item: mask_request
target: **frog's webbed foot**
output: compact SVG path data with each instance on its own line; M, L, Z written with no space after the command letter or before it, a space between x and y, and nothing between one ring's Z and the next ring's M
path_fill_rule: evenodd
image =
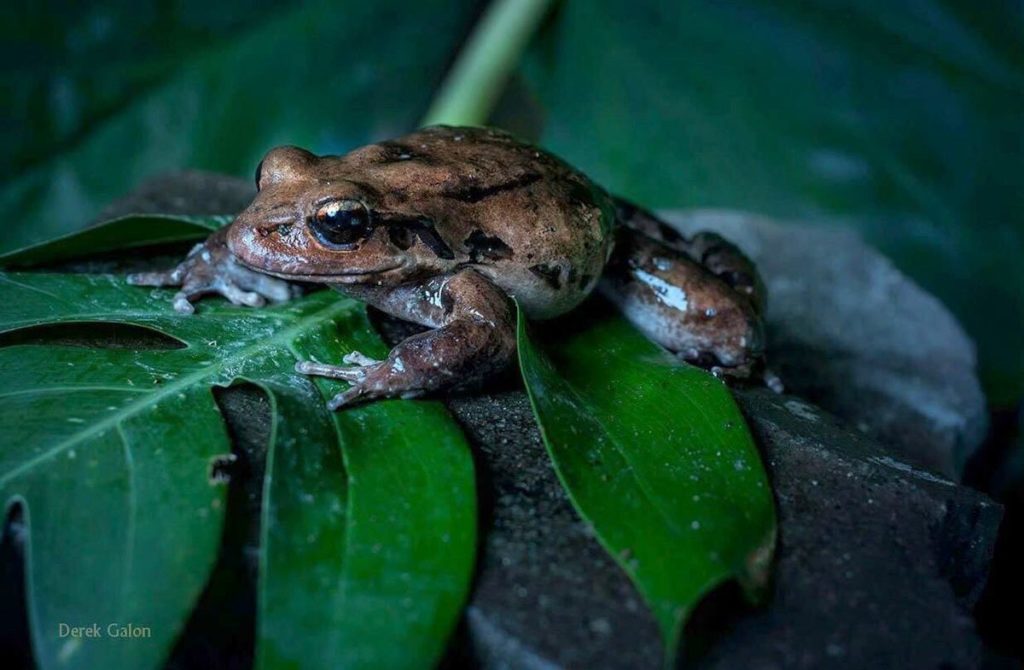
M434 392L472 385L507 367L515 355L515 316L509 299L499 288L471 269L441 280L438 286L427 286L403 291L423 290L424 295L440 296L436 303L447 307L428 318L435 329L408 338L393 348L385 360L379 361L357 352L346 355L342 367L305 360L296 364L297 372L347 381L352 385L328 401L329 410L381 398L415 398ZM410 316L397 305L411 306L403 309L420 309L418 300L389 300L385 298L376 302L398 316Z
M284 302L293 296L295 287L285 281L252 270L240 264L228 250L222 230L215 233L207 240L193 247L183 262L170 270L132 274L127 277L128 284L143 286L180 286L181 290L173 298L174 309L181 313L192 314L195 308L192 303L205 295L219 294L234 304L258 307L265 305L267 301Z

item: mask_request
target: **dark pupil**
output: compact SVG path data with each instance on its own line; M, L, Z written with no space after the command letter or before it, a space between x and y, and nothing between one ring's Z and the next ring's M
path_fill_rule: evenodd
M331 245L351 245L366 237L369 231L368 219L365 210L361 208L352 209L321 209L314 218L312 224L313 231L321 241Z

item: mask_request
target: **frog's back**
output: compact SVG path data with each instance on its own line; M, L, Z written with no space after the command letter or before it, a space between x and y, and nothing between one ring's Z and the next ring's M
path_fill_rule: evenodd
M386 185L379 197L390 209L404 209L430 218L462 264L471 264L517 299L533 318L554 317L573 308L593 290L611 251L614 208L608 195L582 174L554 156L496 129L435 126L392 140L365 147L345 157L371 183Z

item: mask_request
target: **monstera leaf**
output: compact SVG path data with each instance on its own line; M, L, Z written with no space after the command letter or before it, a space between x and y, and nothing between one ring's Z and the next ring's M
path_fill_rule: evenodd
M225 492L223 473L232 460L231 445L211 388L246 381L260 387L270 399L272 428L263 487L257 654L259 667L333 667L343 658L347 667L407 667L438 659L467 592L475 542L475 491L471 458L461 432L436 402L383 402L335 414L324 407L337 384L311 381L293 370L296 359L339 360L347 351L382 352L360 305L324 290L281 306L255 311L209 300L194 316L182 316L170 309L170 291L139 289L112 275L7 273L0 275L0 328L6 346L0 347L0 502L21 507L27 526L28 607L36 657L42 667L158 667L181 630L214 562L223 524ZM35 261L61 256L66 250L106 249L123 220L26 253ZM129 336L144 328L146 346L125 346L117 336L100 343L73 340L89 324L115 325ZM150 241L208 230L218 220L163 220ZM99 638L71 635L68 628L99 623ZM131 639L113 637L119 623L145 633ZM130 245L147 242L137 228Z

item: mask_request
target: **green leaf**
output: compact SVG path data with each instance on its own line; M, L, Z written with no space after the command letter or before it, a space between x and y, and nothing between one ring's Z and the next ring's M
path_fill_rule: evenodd
M439 402L385 401L333 414L333 427L321 396L302 400L270 385L278 416L276 446L269 454L264 506L257 666L261 668L413 668L430 666L439 659L467 595L475 554L476 497L472 459L462 434ZM319 332L308 332L295 341L296 354L324 361L339 360L329 323ZM387 353L364 320L355 328L347 327L343 352L355 349L372 356ZM318 380L326 398L341 390L341 384ZM341 440L343 462L335 445Z
M564 4L545 39L535 43L526 72L545 115L544 143L611 190L650 207L719 207L856 226L905 271L947 303L978 342L983 379L994 402L1013 405L1024 393L1024 362L1018 333L1024 332L1024 226L1024 57L1024 24L1014 6L928 0L900 4L881 0L810 3L739 0L693 3L598 0Z
M393 402L331 414L324 409L325 393L293 369L296 358L338 359L351 348L379 349L360 305L324 290L279 307L251 311L208 300L194 316L180 316L169 307L171 291L134 288L117 277L96 275L0 274L0 328L10 345L0 348L0 381L6 397L0 409L0 501L23 503L28 524L27 588L35 654L42 667L158 667L181 629L217 555L225 491L211 476L211 467L230 452L228 438L210 387L247 379L267 390L274 408L274 435L266 474L260 594L259 657L262 667L320 667L340 663L357 667L397 667L438 658L459 614L469 583L475 539L474 485L471 458L458 428L435 403ZM135 348L48 344L36 326L91 323L142 327L183 343L183 348ZM86 623L128 622L149 628L150 637L130 640L61 638L59 623Z
M642 336L620 316L591 311L585 316L577 315L571 324L559 320L532 338L520 313L518 339L521 370L545 442L558 475L580 515L591 524L599 541L635 583L659 623L669 660L674 656L685 619L704 595L726 580L736 578L750 595L756 598L769 577L776 533L774 505L768 480L742 416L726 385L706 372L680 362Z
M210 232L231 222L233 215L198 216L151 214L132 214L100 222L83 230L38 243L0 255L0 267L18 267L49 263L95 254L146 246L201 239L208 236Z
M0 87L0 100L18 111L7 125L18 129L30 118L36 143L22 142L23 133L0 133L5 155L17 155L0 186L0 211L5 223L0 253L83 227L108 203L157 173L186 168L225 172L250 179L261 156L274 145L295 144L320 153L342 153L373 140L400 135L416 124L476 12L477 0L376 2L244 3L233 0L225 10L144 1L125 12L103 6L65 12L57 22L52 7L21 2L17 14L4 26L27 26L39 40L11 50L1 67L10 68L9 86ZM182 40L175 47L153 47L173 36ZM39 44L52 43L54 51L41 54Z

